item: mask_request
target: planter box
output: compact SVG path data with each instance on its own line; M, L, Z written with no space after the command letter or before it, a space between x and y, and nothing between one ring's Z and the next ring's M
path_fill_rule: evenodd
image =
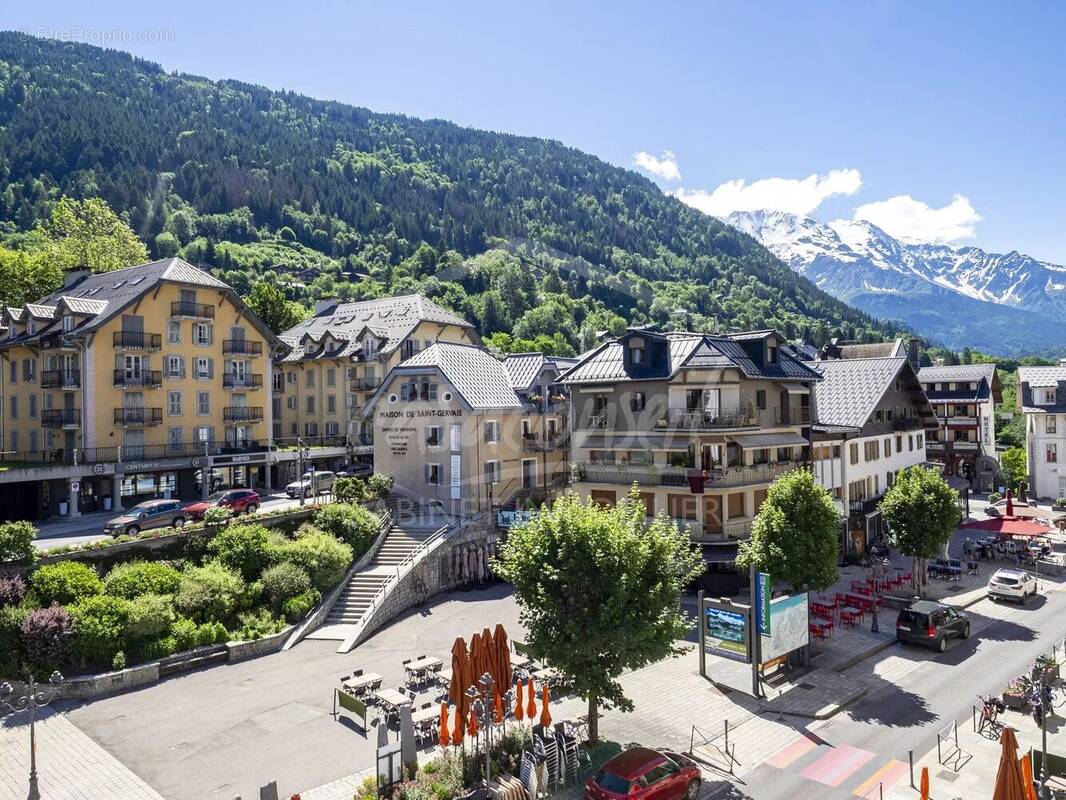
M1024 709L1027 705L1026 698L1022 695L1015 695L1004 693L1002 699L1007 708L1016 709Z

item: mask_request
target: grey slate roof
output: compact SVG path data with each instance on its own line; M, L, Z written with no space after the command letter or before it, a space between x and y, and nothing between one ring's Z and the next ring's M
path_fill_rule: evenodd
M918 374L919 380L924 383L941 382L975 382L983 379L992 382L996 368L994 364L973 364L969 365L939 366L922 367Z
M844 344L839 346L841 357L845 359L866 358L904 357L908 354L902 338L898 338L890 342L862 343Z
M338 337L355 341L367 328L384 340L378 352L388 353L397 348L419 323L425 321L454 325L472 329L470 323L421 295L411 294L373 300L342 303L320 315L312 317L282 333L282 340L294 347L307 333L317 340L327 331Z
M908 366L907 359L902 357L883 358L856 358L823 360L808 362L809 366L818 371L824 379L814 387L817 413L817 424L827 426L844 426L860 428L866 423L884 394L891 388L900 371ZM930 407L926 413L933 414Z
M1066 381L1066 366L1055 366L1051 367L1018 367L1018 384L1028 383L1030 387L1057 387L1059 381Z
M503 362L496 358L484 346L444 342L436 342L428 348L414 355L395 368L390 375L427 367L436 367L465 402L473 409L523 409L527 407L511 385L511 376Z

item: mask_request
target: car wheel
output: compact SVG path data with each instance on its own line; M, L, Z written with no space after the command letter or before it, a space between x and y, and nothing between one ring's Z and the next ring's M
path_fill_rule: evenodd
M947 644L946 637L942 636L936 640L935 644L935 648L938 653L944 653L947 648Z
M176 529L180 529L184 528L186 521L184 517L177 517L172 521L172 526Z
M131 525L126 528L125 533L128 536L136 536L140 531L139 527L135 525Z
M698 797L700 786L700 782L697 780L691 780L684 795L684 800L694 800Z
M253 515L257 513L259 509L258 505L253 503L246 507L246 514Z
M971 631L969 623L967 623L963 629L962 636L963 639L968 639Z
M310 489L306 489L304 492L304 497L308 499L312 497L312 493Z

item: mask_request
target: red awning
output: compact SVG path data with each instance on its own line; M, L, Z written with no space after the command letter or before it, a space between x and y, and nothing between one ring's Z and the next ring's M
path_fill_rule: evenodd
M1044 525L1030 520L1003 516L1005 517L992 518L961 524L960 528L968 530L980 530L1005 536L1021 536L1025 537L1044 536L1050 534L1050 529Z

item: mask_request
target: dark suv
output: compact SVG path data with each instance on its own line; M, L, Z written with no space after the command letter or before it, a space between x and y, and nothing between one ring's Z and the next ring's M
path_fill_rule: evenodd
M968 638L970 634L970 622L967 617L952 607L931 601L917 601L901 610L896 622L896 637L898 641L930 647L939 652L945 652L947 645L947 639L953 637Z

